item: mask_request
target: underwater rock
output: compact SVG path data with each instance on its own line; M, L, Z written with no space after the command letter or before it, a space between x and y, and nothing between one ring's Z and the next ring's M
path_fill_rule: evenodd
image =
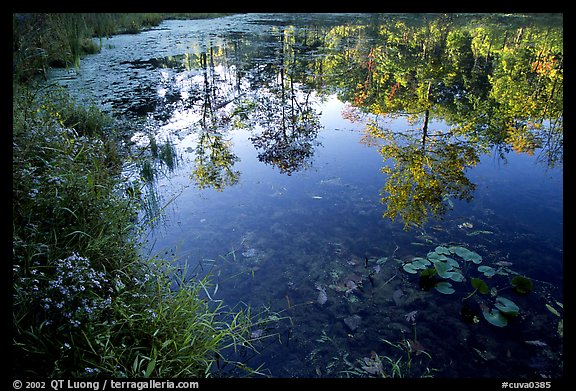
M325 304L327 300L327 295L325 289L323 288L318 284L315 286L319 293L317 299L317 303L321 305Z
M400 289L396 289L393 294L392 297L394 302L396 306L400 306L402 303L401 299L404 294L402 290Z
M352 280L347 280L345 284L346 289L345 293L348 294L355 292L357 289L358 291L358 285Z
M243 252L242 251L242 255L247 258L251 258L256 256L257 255L257 251L253 248L250 248Z
M362 318L358 315L353 315L346 318L344 318L344 322L348 327L351 331L355 331L359 326L361 322Z
M384 376L384 369L383 364L381 360L375 352L372 352L371 357L364 357L362 360L362 369L371 375L375 375Z
M327 295L325 291L323 290L319 292L317 300L318 304L322 305L326 303L327 299Z
M251 337L252 339L256 339L261 338L264 334L264 330L262 329L257 329L253 331L252 330Z

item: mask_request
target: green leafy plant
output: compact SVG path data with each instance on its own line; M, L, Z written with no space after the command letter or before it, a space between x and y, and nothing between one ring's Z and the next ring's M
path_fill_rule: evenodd
M428 291L434 288L437 292L447 295L451 295L457 292L456 286L452 283L459 283L467 280L466 275L474 271L468 264L479 265L482 261L482 256L462 246L437 246L434 250L427 253L426 258L413 257L411 261L402 263L402 269L411 274L419 274L418 282L420 289ZM506 326L510 320L518 315L520 309L512 300L498 295L498 290L495 286L491 289L485 280L479 276L491 279L495 276L506 276L513 272L502 268L496 269L487 265L480 265L475 269L480 274L469 278L473 290L462 298L462 307L460 312L463 319L475 323L479 321L480 311L474 309L467 301L477 293L484 295L490 293L494 300L494 308L490 309L482 304L482 314L485 320L491 324L500 327ZM525 277L517 275L512 279L511 284L518 293L528 293L532 288L532 281Z
M192 279L167 260L142 257L137 246L138 229L134 224L138 210L138 183L133 183L132 192L120 191L126 188L121 175L121 162L128 156L120 156L111 122L95 111L83 110L59 89L46 88L42 90L18 87L13 96L13 280L13 368L17 377L79 377L102 376L125 377L210 377L219 370L216 362L256 374L258 370L224 356L224 352L240 350L256 352L252 343L273 334L251 333L254 328L264 329L266 324L281 319L266 316L266 310L255 315L249 307L233 309L209 297L210 277ZM176 162L171 145L163 148L165 164Z

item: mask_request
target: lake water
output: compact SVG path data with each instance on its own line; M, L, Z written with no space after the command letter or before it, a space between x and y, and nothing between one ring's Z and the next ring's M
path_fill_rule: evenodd
M141 188L147 204L142 213L144 253L173 255L193 278L210 273L213 283L206 295L233 308L249 307L267 321L252 331L255 349L230 354L230 360L238 360L270 377L367 377L516 378L541 379L561 377L563 365L563 199L562 112L554 96L561 95L561 58L552 32L545 36L540 31L563 32L557 17L533 22L514 16L456 18L436 15L276 14L242 14L212 20L166 21L150 31L104 39L101 53L84 58L78 71L54 70L51 76L84 102L92 102L123 120L130 131L129 146L147 158L148 180ZM217 376L247 376L242 370L224 364ZM132 163L126 171L135 177L146 170ZM517 74L530 75L528 88ZM161 151L154 154L152 139Z

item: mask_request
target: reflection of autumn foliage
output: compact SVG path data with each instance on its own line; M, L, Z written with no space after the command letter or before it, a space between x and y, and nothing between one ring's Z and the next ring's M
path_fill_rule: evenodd
M557 54L550 52L539 51L537 54L537 59L531 63L532 69L531 67L532 72L538 73L539 75L544 76L551 77L555 71L562 69L562 58L561 54Z
M363 106L365 102L369 95L370 87L363 84L359 83L357 87L357 90L354 96L354 105L357 106Z
M519 153L526 153L531 156L534 155L535 150L541 146L540 141L536 135L525 127L517 128L511 126L508 130L505 142L509 144L513 150Z
M368 60L366 63L366 75L364 83L358 83L354 97L354 104L357 106L363 106L369 96L373 93L372 88L372 82L374 74L375 73L377 64L375 60L375 51L379 51L379 48L372 48L368 56Z
M342 109L341 114L342 118L347 120L353 123L358 122L362 117L362 115L358 108L355 107L349 104L345 104Z
M396 94L396 92L400 89L401 85L400 82L396 82L392 87L392 88L390 92L387 97L387 100L390 101L393 99Z

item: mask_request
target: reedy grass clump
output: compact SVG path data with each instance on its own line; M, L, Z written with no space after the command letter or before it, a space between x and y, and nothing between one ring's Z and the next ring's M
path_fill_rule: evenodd
M13 358L15 376L53 377L57 378L95 376L137 377L150 376L166 377L209 376L222 349L251 346L250 329L254 324L252 315L246 308L236 312L202 295L209 282L207 276L198 282L187 281L174 265L162 259L144 260L138 252L136 219L140 203L137 194L125 191L128 185L121 180L122 156L117 145L112 121L93 108L83 109L57 88L33 89L15 85L13 99Z

